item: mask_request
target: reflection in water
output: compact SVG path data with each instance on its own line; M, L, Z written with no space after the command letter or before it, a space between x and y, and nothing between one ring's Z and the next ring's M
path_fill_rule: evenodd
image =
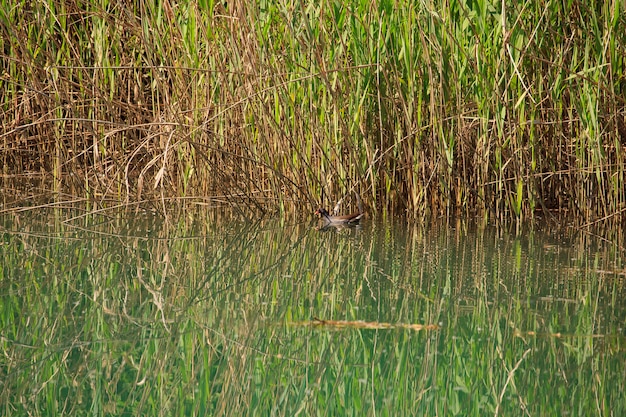
M623 254L603 230L589 233L540 225L516 235L506 229L455 224L421 225L365 223L357 228L333 228L323 234L312 224L286 224L279 221L243 222L225 221L215 213L188 213L176 221L136 216L86 215L40 211L3 218L1 293L2 405L18 414L64 413L171 414L174 410L187 415L294 414L505 415L623 414L625 318Z

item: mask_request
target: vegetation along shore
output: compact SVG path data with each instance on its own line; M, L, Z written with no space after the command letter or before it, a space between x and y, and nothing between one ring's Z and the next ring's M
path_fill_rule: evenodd
M58 195L103 201L133 202L162 198L216 198L262 211L296 208L309 211L357 191L370 212L413 216L480 213L500 218L529 218L540 212L569 213L587 221L619 217L626 210L625 165L626 137L626 11L624 2L566 1L374 1L156 1L152 2L40 0L0 3L0 89L2 181L5 192L26 179Z

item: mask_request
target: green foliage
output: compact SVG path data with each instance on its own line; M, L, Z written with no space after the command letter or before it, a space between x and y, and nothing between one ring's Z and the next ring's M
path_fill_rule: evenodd
M54 189L74 194L140 201L147 195L192 196L225 195L234 203L245 201L257 210L311 206L358 191L374 211L410 214L486 211L500 217L531 217L537 209L574 209L584 218L615 213L626 203L623 187L614 187L615 178L623 176L626 115L624 104L624 52L626 45L626 13L621 2L523 2L463 1L441 2L299 1L110 3L103 0L80 3L52 0L48 2L0 2L1 46L0 107L3 115L2 156L5 173L24 178L38 171L55 180Z

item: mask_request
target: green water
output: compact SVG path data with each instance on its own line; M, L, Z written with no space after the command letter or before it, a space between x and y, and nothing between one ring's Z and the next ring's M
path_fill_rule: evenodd
M312 223L290 225L289 220L252 223L192 212L175 220L141 214L84 215L59 210L3 214L0 225L0 406L2 415L204 415L488 416L557 416L626 415L626 313L623 253L609 232L581 230L561 224L527 226L517 234L514 228L469 226L464 223L423 225L365 223L360 229L317 231Z

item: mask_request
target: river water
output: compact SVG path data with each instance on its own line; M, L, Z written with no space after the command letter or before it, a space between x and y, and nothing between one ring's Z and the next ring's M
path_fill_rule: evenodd
M0 405L4 415L349 415L353 416L626 415L626 286L623 251L618 232L572 227L560 222L513 227L471 224L464 221L410 224L398 218L382 223L367 220L357 228L318 230L313 221L297 222L286 218L253 222L196 209L173 219L146 213L106 212L88 214L56 208L4 213L1 218L0 268Z

